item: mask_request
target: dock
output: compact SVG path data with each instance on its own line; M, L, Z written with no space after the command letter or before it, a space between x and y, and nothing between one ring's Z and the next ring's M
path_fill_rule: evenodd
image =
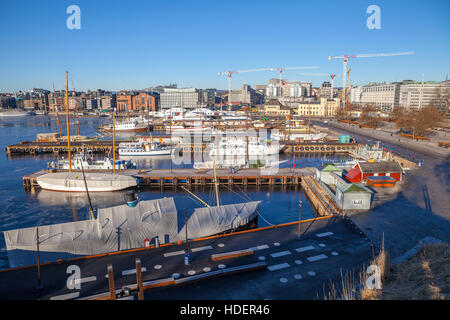
M302 177L313 174L313 168L273 168L267 169L261 168L259 169L242 169L232 172L231 169L216 169L217 184L231 187L235 185L242 186L274 186L278 185L287 186L291 186L300 185ZM177 188L195 186L202 186L202 187L214 185L215 180L213 170L179 169L148 169L144 170L130 169L115 171L120 174L135 176L139 181L138 185L142 187ZM27 175L23 177L23 183L25 191L30 192L35 192L40 188L37 182L37 177L50 172L49 170L40 170L40 171ZM106 172L102 171L85 170L85 172ZM68 170L52 170L52 172L63 172ZM71 170L75 173L81 170Z

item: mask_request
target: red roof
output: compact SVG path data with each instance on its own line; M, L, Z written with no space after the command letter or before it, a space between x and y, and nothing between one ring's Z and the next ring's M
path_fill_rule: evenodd
M351 179L357 178L356 177L361 174L360 173L359 170L358 170L354 168L352 169L351 170L347 172L346 176Z

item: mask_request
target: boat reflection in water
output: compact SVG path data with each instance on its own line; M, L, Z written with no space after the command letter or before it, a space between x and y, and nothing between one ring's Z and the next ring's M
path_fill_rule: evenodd
M89 205L86 192L56 192L45 190L40 190L37 194L37 199L43 206L73 206L76 208L81 208ZM130 191L116 191L114 192L88 193L93 207L98 208L114 206L123 204L127 202L126 194Z

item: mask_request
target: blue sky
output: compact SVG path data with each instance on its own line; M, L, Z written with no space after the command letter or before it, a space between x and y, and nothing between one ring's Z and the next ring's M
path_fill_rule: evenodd
M219 71L272 67L321 66L318 70L304 72L342 73L342 60L327 60L329 55L415 51L413 56L354 59L349 63L351 84L365 84L370 81L387 82L409 79L420 80L443 80L450 69L450 1L378 1L271 1L261 0L193 1L149 0L145 1L93 0L89 1L43 0L38 1L0 0L0 92L30 89L34 87L51 89L53 81L57 90L65 87L65 70L71 73L70 86L80 90L101 88L109 90L138 89L160 84L177 83L179 87L227 88L227 78L217 76ZM234 75L232 85L235 89L244 84L265 84L270 78L279 76L276 72L258 72ZM367 7L373 3L381 8L381 30L370 30L366 27ZM74 3L81 8L81 30L68 30L66 8ZM312 81L316 87L327 78L298 75L299 71L285 71L284 78L291 80ZM337 79L334 86L340 86L342 79Z

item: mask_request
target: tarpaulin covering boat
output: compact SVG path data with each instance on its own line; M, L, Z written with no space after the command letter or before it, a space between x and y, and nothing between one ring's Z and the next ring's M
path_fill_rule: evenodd
M144 247L146 238L153 244L157 237L160 244L185 240L185 226L184 219L179 219L184 213L178 213L173 198L164 198L155 200L141 201L134 207L130 207L126 204L112 207L99 209L96 219L4 231L10 267L15 267L36 264L37 260L37 236L39 240L40 263L49 262L77 257ZM188 238L193 239L212 235L236 229L244 226L256 218L259 201L225 205L218 207L196 208L188 218Z

